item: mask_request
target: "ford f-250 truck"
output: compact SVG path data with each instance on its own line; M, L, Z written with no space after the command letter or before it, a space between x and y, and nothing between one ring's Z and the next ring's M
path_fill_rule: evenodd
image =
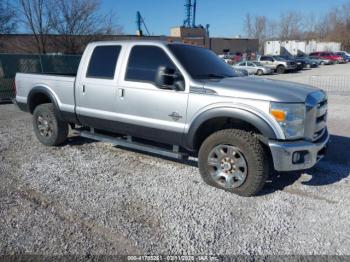
M327 111L327 94L318 89L294 83L270 80L253 77L239 77L231 67L227 65L211 51L201 47L182 44L152 41L126 41L124 42L97 42L88 45L82 57L76 77L68 76L17 73L15 81L17 90L16 101L19 107L33 115L33 124L35 133L40 142L49 146L56 146L65 142L68 134L69 126L79 131L82 136L138 150L142 150L171 157L198 157L199 170L204 181L210 185L244 196L251 196L257 194L264 184L271 170L284 171L302 170L313 167L324 155L329 136L326 125Z

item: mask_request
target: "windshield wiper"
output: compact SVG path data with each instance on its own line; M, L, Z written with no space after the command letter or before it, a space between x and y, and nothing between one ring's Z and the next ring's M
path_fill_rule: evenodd
M207 74L195 75L195 78L204 78L202 79L211 78L221 78L234 77L230 75L221 74L209 73L211 74Z

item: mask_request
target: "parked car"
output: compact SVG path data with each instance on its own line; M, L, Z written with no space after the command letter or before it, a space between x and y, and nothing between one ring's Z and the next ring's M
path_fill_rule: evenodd
M327 96L324 91L301 84L251 77L237 77L233 69L208 49L196 46L155 41L111 41L91 43L87 46L80 63L77 76L42 74L17 73L15 80L17 89L16 101L19 108L32 114L34 132L38 140L46 146L58 146L66 141L70 127L76 130L81 136L133 149L141 150L176 158L186 159L190 156L198 156L198 164L200 173L205 182L212 186L243 196L254 196L260 191L269 175L270 170L284 171L303 170L313 167L324 155L329 138L327 127Z
M303 67L303 69L305 68L309 69L311 68L315 68L319 66L320 65L320 61L318 60L312 59L306 56L294 56L290 57L292 58L298 63L302 63Z
M336 53L324 51L322 52L314 52L309 54L309 56L314 57L324 58L333 61L335 63L345 63L345 60L341 56L334 54Z
M280 57L277 58L272 56L265 55L258 58L258 62L259 62L265 66L270 68L275 71L279 74L282 74L286 72L287 71L292 71L296 69L297 67L295 63L296 62L288 61Z
M282 58L290 62L294 62L296 64L296 68L295 71L299 71L305 68L306 66L305 62L303 61L296 60L293 56L285 55L281 55L279 56L273 56L277 59Z
M319 63L319 65L332 65L336 63L332 60L324 58L313 56L307 56L307 58L308 58Z
M311 68L315 68L319 66L320 64L320 62L316 60L308 58L309 57L295 57L295 60L298 61L302 61L304 64L304 68L310 69Z
M251 75L258 75L260 76L265 74L269 74L273 73L273 70L263 65L259 62L253 61L243 61L245 62L241 62L233 66L236 69L246 69L249 73Z
M340 56L344 58L343 59L347 62L350 62L350 54L344 51L338 51L340 52L335 52L335 54Z

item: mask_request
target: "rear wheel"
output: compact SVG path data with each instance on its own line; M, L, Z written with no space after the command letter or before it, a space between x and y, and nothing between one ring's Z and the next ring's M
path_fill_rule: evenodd
M283 74L285 71L285 67L283 65L279 65L277 68L277 70L276 70L278 74Z
M202 177L205 182L210 185L242 196L254 196L261 190L268 176L269 167L266 154L259 140L252 134L246 131L231 129L227 129L216 132L207 138L203 143L199 152L199 169Z
M259 76L262 76L264 74L263 70L259 69L257 72L258 77Z
M66 141L68 134L69 128L67 123L62 121L58 118L53 105L54 104L42 104L36 107L33 114L33 125L35 134L39 141L43 144L49 146L57 146L61 144Z

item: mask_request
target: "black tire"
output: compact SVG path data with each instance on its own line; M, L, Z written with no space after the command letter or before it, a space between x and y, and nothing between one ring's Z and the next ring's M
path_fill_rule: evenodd
M257 69L257 74L258 76L262 76L264 73L260 68L258 71Z
M279 65L276 70L277 73L280 74L284 74L286 70L284 66L283 65Z
M66 141L68 135L69 129L67 122L62 121L58 118L53 104L48 103L46 104L42 104L36 107L33 113L33 125L35 134L39 141L43 144L47 146L56 146L60 145Z
M256 195L261 190L264 185L269 173L269 163L268 158L264 149L257 137L253 134L242 130L230 129L225 129L212 134L203 142L200 148L198 160L200 173L204 181L211 186L231 192L238 195L248 197ZM247 170L244 182L239 187L228 188L214 179L213 174L209 160L211 152L220 145L231 145L240 150L247 164ZM222 160L219 161L221 164Z

